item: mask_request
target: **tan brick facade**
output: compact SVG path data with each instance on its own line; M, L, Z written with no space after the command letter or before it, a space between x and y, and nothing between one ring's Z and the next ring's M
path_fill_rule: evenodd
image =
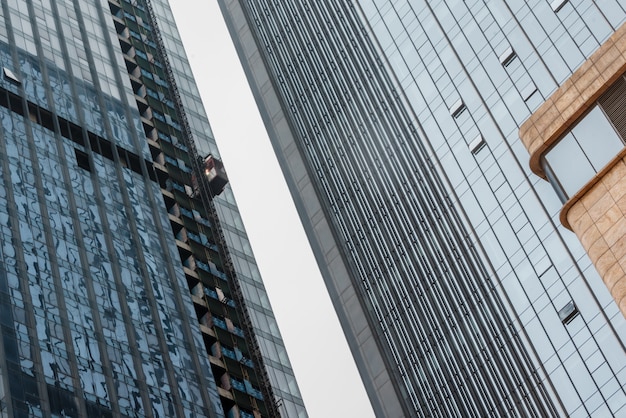
M549 98L530 117L521 127L519 132L521 140L531 155L530 164L532 171L544 178L545 176L540 165L540 159L549 147L563 135L598 98L604 92L615 82L618 77L626 72L626 24L624 24Z
M620 153L565 204L560 215L562 224L575 232L622 312L626 318L626 149ZM520 128L520 137L530 154L530 166L534 173L546 178L540 163L542 157L549 148L572 127L575 123L620 76L626 73L626 23L606 41Z
M561 219L564 225L573 230L578 237L622 312L626 317L626 156L621 156L607 171L603 171L603 175L598 177L596 182L576 197L567 202L561 213Z

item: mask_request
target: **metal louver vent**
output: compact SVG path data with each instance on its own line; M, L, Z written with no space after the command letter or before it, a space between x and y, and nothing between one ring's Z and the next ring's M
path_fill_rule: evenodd
M598 102L612 123L624 142L626 142L626 81L625 76L622 76L601 96Z

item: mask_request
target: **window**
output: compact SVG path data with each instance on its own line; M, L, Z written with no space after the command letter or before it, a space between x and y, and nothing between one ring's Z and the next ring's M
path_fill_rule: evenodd
M510 47L508 47L503 54L500 55L499 59L501 64L506 67L507 66L516 58L516 54L514 50Z
M568 1L569 0L555 0L551 2L551 7L555 13L559 11Z
M479 152L486 144L486 143L482 135L479 134L468 146L472 154L475 154Z
M564 307L559 310L558 314L560 319L562 323L566 325L570 323L579 313L577 307L573 301L571 301L564 306Z
M3 67L3 72L5 79L9 80L15 84L21 84L20 80L14 72L9 69L5 67Z
M89 158L87 154L77 149L75 149L75 153L78 166L86 170L91 172L91 166L89 160Z
M544 168L549 180L563 201L576 193L599 171L624 148L624 142L618 134L600 106L596 106L585 116L560 140L545 154L543 164Z
M450 109L450 113L453 118L458 118L461 113L467 108L462 100L462 99L458 99Z

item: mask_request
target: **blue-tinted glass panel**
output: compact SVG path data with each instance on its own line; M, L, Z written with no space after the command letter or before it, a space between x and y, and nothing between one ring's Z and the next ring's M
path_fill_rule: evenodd
M599 171L624 148L624 143L613 127L599 106L595 106L576 126L545 154L545 160L549 163L550 171L549 176L554 185L555 179L567 196L571 196L577 192Z
M615 157L624 146L624 142L617 133L608 119L599 106L595 106L571 131L596 172L602 169L611 159Z
M596 171L577 141L573 134L569 133L554 146L544 157L550 165L555 176L568 196L575 194L582 186L592 178Z

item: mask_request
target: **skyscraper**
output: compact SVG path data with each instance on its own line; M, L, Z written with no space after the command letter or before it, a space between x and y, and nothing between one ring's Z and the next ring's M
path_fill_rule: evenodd
M207 120L166 0L84 2L69 0L2 0L0 23L0 189L1 193L0 332L0 415L8 417L42 416L107 417L134 416L163 417L178 416L215 417L306 416L305 410Z
M625 22L626 12L619 2L377 1L280 2L271 0L219 1L283 170L376 413L381 416L610 416L625 412L626 359L624 345L626 322L576 236L562 226L559 217L563 205L549 184L529 170L529 155L520 139L519 128Z

